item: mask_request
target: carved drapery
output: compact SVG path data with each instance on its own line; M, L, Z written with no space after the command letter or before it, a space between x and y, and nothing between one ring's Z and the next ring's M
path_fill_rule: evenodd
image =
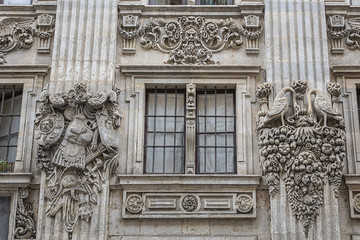
M47 202L46 214L53 218L61 209L64 227L70 238L79 218L83 220L90 221L93 205L98 205L98 195L101 190L102 182L107 181L110 175L117 165L117 148L119 144L119 137L117 129L119 128L121 116L119 111L117 102L119 91L114 91L110 93L98 92L88 92L85 82L78 82L73 89L66 93L58 93L52 94L47 91L42 92L40 111L36 114L35 127L35 139L39 146L36 159L39 168L47 172L47 185L45 189L45 198Z
M332 96L331 102L324 93L318 89L310 89L306 95L307 81L294 81L291 86L283 88L276 96L272 105L269 110L267 99L271 93L271 85L266 83L258 86L256 94L261 99L261 110L258 115L257 128L261 167L269 187L270 196L278 195L280 179L284 179L287 197L294 215L302 224L305 235L307 236L310 228L314 225L320 207L323 203L323 193L324 185L328 180L336 196L341 182L343 163L345 159L345 140L344 123L341 114L334 104L340 93L339 85L335 83L328 84L327 89ZM292 103L288 98L285 92L289 92L292 96ZM307 97L308 108L305 107L304 96ZM311 95L315 95L313 101Z
M328 33L331 40L331 52L334 53L340 54L344 53L343 42L345 38L345 42L349 49L360 49L360 18L349 18L346 24L345 20L345 16L335 15L329 17L328 22Z
M16 220L15 231L14 235L15 239L34 239L36 236L36 231L35 222L33 216L32 203L26 200L29 196L30 192L28 188L20 188L18 194L18 202L16 212Z
M179 17L177 21L150 18L140 30L140 23L137 16L128 15L130 16L124 16L122 21L120 21L119 28L120 35L124 38L123 47L124 54L135 53L135 39L140 35L140 45L145 49L153 49L170 54L170 58L164 63L169 64L181 64L186 65L199 64L216 64L212 59L212 54L230 48L240 48L246 37L246 52L250 54L255 54L259 52L259 38L262 31L262 25L259 16L251 15L245 17L240 27L234 24L233 19L229 18L218 21L208 21L203 17L187 16ZM132 24L127 24L130 18Z

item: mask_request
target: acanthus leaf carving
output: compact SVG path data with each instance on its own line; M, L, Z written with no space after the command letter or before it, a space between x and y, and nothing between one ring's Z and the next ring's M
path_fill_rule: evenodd
M260 160L263 174L269 186L270 196L278 195L280 179L284 179L287 197L294 215L302 224L305 235L307 236L316 219L320 207L323 203L323 187L327 180L332 187L335 195L337 197L342 175L343 164L346 157L344 123L341 115L324 93L318 89L311 89L306 93L307 85L306 81L295 81L288 87L283 88L275 98L269 110L265 104L265 109L259 112L257 124L258 142L260 150ZM327 88L334 98L339 97L339 85L333 84L328 84ZM258 87L257 96L264 100L265 96L268 97L269 87ZM289 105L290 102L285 92L290 92L293 98L291 109ZM307 100L308 108L305 108L305 95ZM315 94L314 100L310 97Z
M15 239L34 239L36 236L36 229L35 222L33 216L32 204L26 199L29 197L30 192L28 188L20 188L18 194L18 205L16 211L16 218L15 231L14 233Z
M40 97L41 105L35 120L35 140L39 146L36 159L39 168L47 172L47 185L45 189L45 198L47 202L46 214L52 218L61 210L65 230L71 235L79 219L90 221L93 211L93 206L98 204L98 197L101 190L102 182L106 182L117 165L117 148L119 144L119 131L121 115L117 102L119 91L114 91L110 93L88 91L85 82L77 82L73 89L65 93L51 93L45 90Z

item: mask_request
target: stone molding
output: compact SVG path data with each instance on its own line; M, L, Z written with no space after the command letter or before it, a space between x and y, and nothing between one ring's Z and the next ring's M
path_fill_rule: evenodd
M336 198L342 177L342 169L346 158L344 120L337 106L337 99L340 94L340 84L328 82L327 90L331 95L331 101L320 89L310 89L307 93L307 81L293 81L290 87L283 88L276 96L269 109L267 100L273 87L269 84L260 84L257 90L257 95L260 99L261 109L258 115L257 128L261 167L269 187L270 196L274 197L278 194L281 178L285 181L286 194L294 216L301 222L306 237L313 226L316 222L316 218L319 213L319 209L324 203L324 185L328 180ZM289 91L292 97L291 111L289 111L289 100L285 94ZM307 108L304 100L307 96ZM311 95L316 95L313 101Z
M38 47L37 52L41 54L45 54L50 53L50 49L51 39L53 37L55 29L55 20L54 15L46 14L42 14L38 16L37 21L37 27L35 31L35 35L39 37L39 43Z
M223 176L212 175L204 176L184 175L180 176L132 175L118 175L119 183L123 190L123 202L122 217L126 219L129 218L234 218L256 218L256 189L259 184L260 176L254 175L231 176L221 175Z
M0 176L0 184L2 188L27 187L30 185L32 177L33 177L31 173L1 173Z
M353 219L360 219L360 175L358 174L346 174L345 177L345 182L349 189L349 197L350 213L350 217Z
M36 229L35 222L33 216L33 210L32 203L31 203L27 200L31 191L27 188L20 188L18 192L18 200L16 212L16 220L14 236L15 239L35 239L36 237Z

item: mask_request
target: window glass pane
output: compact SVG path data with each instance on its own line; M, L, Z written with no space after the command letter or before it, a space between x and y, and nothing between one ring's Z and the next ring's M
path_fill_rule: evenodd
M185 0L149 0L149 4L152 5L187 5L187 1Z
M183 173L185 156L184 155L185 130L184 126L185 112L185 108L184 104L185 96L184 90L165 88L167 89L152 89L147 91L146 116L145 159L145 173ZM152 148L152 152L148 150Z
M0 0L0 4L18 5L28 5L32 3L32 0Z
M360 5L360 0L352 0L352 5Z
M235 150L235 118L234 103L235 91L226 89L213 89L209 90L199 90L197 93L197 143L196 141L197 150L196 158L197 164L197 173L235 173L235 156L233 153Z
M196 0L196 5L231 5L233 4L233 0Z
M2 227L0 229L0 239L8 239L9 222L10 210L11 201L11 197L0 197L0 223Z

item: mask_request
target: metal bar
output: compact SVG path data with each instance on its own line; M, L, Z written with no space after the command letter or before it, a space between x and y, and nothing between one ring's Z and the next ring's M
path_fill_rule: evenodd
M236 148L236 146L223 146L209 145L200 145L196 147L201 148Z
M226 117L227 115L227 89L225 85L225 115ZM225 117L225 146L227 146L227 118ZM227 149L225 149L225 172L227 172Z
M147 133L164 133L161 131L147 131ZM183 131L174 131L176 132L172 132L175 133L183 133Z
M176 146L175 148L176 142L176 135L177 131L176 127L177 119L175 116L174 121L175 121L174 124L174 139L173 143L174 141L173 157L173 173L175 173L175 167L176 161L175 162L176 153L175 155L176 150ZM174 114L176 117L177 111L177 87L175 87L175 105Z
M205 111L204 112L206 116L207 100L207 91L205 86L205 99L204 103L205 107ZM204 155L204 171L206 174L206 164L207 166L206 162L207 164L206 154L206 150L205 148ZM204 141L205 140L204 144L206 145L206 136L207 126L206 124L207 120L205 116L205 137Z
M145 117L186 117L186 115L145 115Z
M5 86L3 87L2 96L1 106L0 115L1 113L0 122L0 127L1 125L3 112L5 97Z
M200 115L197 117L235 117L235 115L226 115L228 116L222 115Z
M163 157L162 161L163 163L163 174L165 171L165 150L166 134L166 120L164 117L164 126L163 141L164 139L163 143L164 141ZM166 116L167 106L167 86L165 86L165 114Z
M157 88L155 85L155 100L154 113L156 116L157 104ZM153 152L152 167L152 173L154 173L155 157L155 147L153 147ZM156 117L154 117L154 124L153 128L155 132L156 130ZM153 145L155 145L155 134L153 134Z
M176 146L172 145L164 145L166 146L160 145L146 145L145 147L160 148L165 148L163 147L167 148L180 147L186 147L186 145L174 145Z
M12 91L11 106L10 111L12 115L13 112L14 103L15 91L15 86L14 86ZM8 132L7 145L10 145L10 137L12 125L12 121L13 117L10 117L9 131ZM5 159L8 159L9 151L10 147L7 147L7 149Z
M216 132L206 132L206 134L213 134ZM217 134L225 134L225 132L217 132ZM205 134L205 132L200 132L197 134ZM229 132L229 131L226 133L235 133L233 132Z
M233 111L235 115L234 119L233 128L234 132L233 133L233 144L235 151L234 149L233 156L233 160L234 168L233 173L235 173L237 172L236 155L236 133L235 135L236 129L236 107L235 109L236 103L236 91L235 91L231 94L233 94Z
M215 115L217 115L217 98L216 85L215 87L215 94L214 92L215 98ZM217 119L215 116L215 147L217 144L217 133L216 135L217 129ZM215 148L215 174L217 171L217 148Z

